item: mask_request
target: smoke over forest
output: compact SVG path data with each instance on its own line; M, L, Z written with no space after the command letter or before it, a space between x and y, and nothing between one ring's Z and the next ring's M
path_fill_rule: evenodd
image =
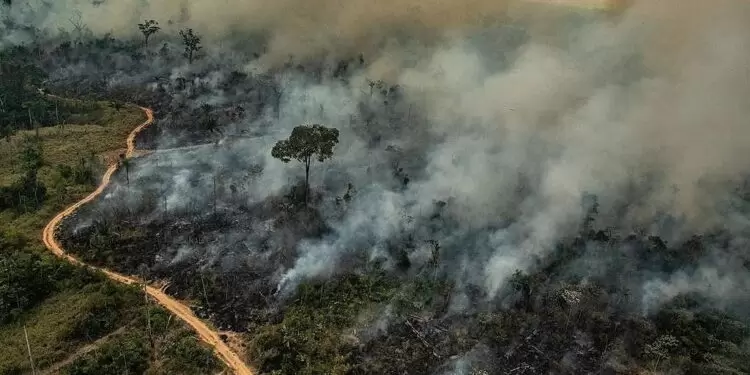
M439 316L443 319L508 308L520 298L514 287L518 274L544 274L543 291L563 284L602 285L617 310L646 317L685 294L698 295L708 305L748 318L750 214L745 183L750 161L745 154L750 141L750 3L737 0L635 0L616 10L600 10L590 1L558 6L518 0L286 1L156 1L16 1L3 9L0 48L34 44L46 54L40 64L49 74L47 88L62 95L112 97L155 107L157 125L138 140L143 148L157 151L136 158L105 195L68 225L71 246L105 263L87 249L113 245L102 238L121 236L120 268L149 270L153 276L173 279L210 270L219 274L248 273L248 280L224 289L253 298L256 289L280 311L301 284L379 270L399 278L436 277L454 285ZM332 160L311 164L312 208L302 210L295 201L305 168L271 158L270 148L299 124L318 123L341 131ZM103 229L110 224L118 228L143 228L155 246L144 255L134 256L137 241ZM202 48L193 64L184 59L178 31L187 27L202 36ZM490 356L487 348L475 346L457 361L438 361L455 373L470 373L467 363ZM389 303L381 303L360 341L393 323ZM144 48L137 24L146 19L157 19L162 28Z

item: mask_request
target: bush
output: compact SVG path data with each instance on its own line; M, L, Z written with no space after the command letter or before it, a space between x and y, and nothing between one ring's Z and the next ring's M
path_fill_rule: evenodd
M0 323L6 323L14 319L23 311L37 304L53 292L55 288L51 279L53 266L48 262L42 259L39 255L19 252L7 253L0 252Z
M7 187L0 187L0 210L11 209L24 212L38 209L47 197L47 190L45 185L36 179L36 175L26 174L22 179Z
M361 311L372 304L389 300L395 286L378 276L367 276L349 275L324 283L303 283L298 289L294 301L284 314L283 320L280 324L265 326L255 336L249 348L250 356L262 371L279 371L284 374L346 374L352 367L349 361L349 356L352 352L352 345L341 339L342 330L353 325Z
M133 332L106 343L97 349L76 360L62 371L63 374L74 375L127 374L143 374L149 367L149 355L150 351L147 337L143 334L139 332Z
M184 330L178 333L175 337L170 337L161 355L166 358L163 370L168 374L199 375L210 373L220 365L209 348L202 346L191 332Z
M22 312L37 305L53 293L64 290L80 288L89 283L101 280L101 276L94 274L86 269L74 266L49 256L26 252L20 250L25 242L18 236L3 234L0 238L0 246L5 250L0 253L0 324L15 320Z

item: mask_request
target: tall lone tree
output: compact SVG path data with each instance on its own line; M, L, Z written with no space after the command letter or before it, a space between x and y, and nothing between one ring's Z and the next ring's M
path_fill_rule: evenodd
M42 144L39 137L30 137L26 136L23 140L22 148L19 157L20 157L21 167L23 174L22 186L24 190L24 195L33 192L34 200L36 206L40 203L40 185L38 176L38 172L44 164Z
M129 184L129 170L131 165L131 161L126 157L126 154L122 153L124 154L120 154L120 164L125 168L126 176L126 182L128 186Z
M272 156L286 163L294 159L304 164L305 168L305 202L307 205L309 188L309 178L310 166L314 158L321 162L325 161L333 156L333 148L339 141L339 131L334 128L328 128L318 124L311 125L303 125L295 127L288 139L278 141L273 147L271 152Z
M200 45L201 41L200 36L194 33L192 28L187 28L189 29L181 30L179 33L183 40L185 47L185 51L184 55L188 58L190 64L192 63L194 58L194 53L198 52L202 47Z
M138 24L139 29L144 36L144 46L147 46L150 37L161 29L158 25L158 22L152 19L153 20L147 20L142 23Z

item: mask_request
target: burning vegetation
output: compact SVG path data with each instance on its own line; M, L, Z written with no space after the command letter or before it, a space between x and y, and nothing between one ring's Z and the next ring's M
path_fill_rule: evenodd
M69 1L9 5L1 28L3 106L18 119L27 111L42 126L53 124L52 103L25 88L38 85L58 95L137 103L154 109L157 122L136 140L146 154L128 160L102 198L66 221L60 233L64 247L90 263L168 283L167 293L193 301L196 313L226 331L241 332L247 361L267 374L560 374L607 373L741 374L750 372L749 314L750 269L746 146L750 140L746 99L750 93L750 5L738 0L632 1L615 13L512 1L426 2L286 2L284 10L262 1L120 3ZM40 104L28 105L5 87L38 99Z

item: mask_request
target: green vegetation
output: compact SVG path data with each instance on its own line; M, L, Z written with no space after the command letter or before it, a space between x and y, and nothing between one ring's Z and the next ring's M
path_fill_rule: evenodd
M110 103L53 99L59 106L73 109L66 114L69 121L99 124L103 125L59 125L31 130L16 130L7 135L0 153L0 215L0 354L0 374L23 374L32 372L29 350L36 370L73 374L133 373L166 374L205 374L215 372L221 367L209 349L202 346L180 321L174 321L166 311L146 303L143 292L136 287L119 285L88 269L70 264L46 252L39 239L42 228L60 210L89 193L95 185L104 165L117 159L107 154L124 147L126 134L144 119L142 111L133 107L117 108ZM12 121L3 114L2 121Z
M18 130L33 130L37 133L40 128L67 123L94 123L90 121L83 121L83 117L100 118L102 107L94 103L88 103L72 100L62 100L46 95L42 86L47 74L39 66L38 56L40 52L33 48L22 46L16 46L0 50L0 137L11 143L11 136Z
M0 347L4 355L0 360L0 374L23 373L30 371L29 359L25 342L24 325L28 328L29 341L36 368L42 370L73 354L75 349L101 338L133 320L138 312L143 300L136 290L123 288L105 280L99 276L88 274L84 271L79 273L78 278L66 280L55 280L60 283L78 284L79 288L68 287L51 292L51 297L37 299L34 308L19 309L16 318L0 327ZM57 261L49 259L45 262L52 263Z
M274 374L347 374L351 369L350 357L353 349L352 344L342 339L345 329L353 327L357 322L357 318L364 311L390 299L397 285L386 282L384 278L375 276L367 277L349 276L330 283L319 284L307 283L300 286L291 305L286 311L283 319L280 323L266 326L254 333L248 355L262 371L272 370Z
M287 300L274 293L280 270L288 270L301 254L303 241L337 235L336 218L362 220L345 212L358 206L338 203L336 210L294 205L295 194L240 201L242 189L257 183L255 168L246 177L234 173L243 158L195 160L196 176L213 172L212 204L202 205L208 194L190 196L188 204L170 208L163 190L174 169L171 162L147 178L141 207L118 207L78 216L95 221L89 226L70 220L68 226L86 229L70 233L68 249L84 258L116 269L169 279L172 290L202 305L195 311L223 330L249 330L247 354L263 374L438 374L466 355L470 374L613 373L750 374L749 322L713 308L711 303L682 296L645 317L630 293L648 279L693 270L707 254L698 246L671 245L638 229L630 238L596 230L597 196L584 196L581 233L560 233L562 240L552 249L530 251L529 272L506 273L507 264L479 263L491 250L499 254L495 237L511 224L503 244L510 246L529 235L527 218L536 208L536 162L546 160L534 158L528 175L523 159L517 180L518 206L498 211L498 220L456 222L465 206L453 194L418 197L440 199L433 214L409 203L413 194L406 194L404 213L419 211L418 217L401 217L401 224L373 234L363 229L339 259L322 252L319 261L330 261L335 275L302 283ZM27 47L13 47L0 53L0 161L0 206L0 375L32 372L32 367L56 374L208 374L220 369L217 361L185 327L160 308L148 303L140 289L113 284L97 273L69 265L42 251L37 239L40 229L55 212L89 192L106 163L101 154L122 147L125 135L143 115L119 101L96 103L54 99L39 91L45 77L42 62L53 71L74 73L53 83L57 89L118 98L149 98L158 110L165 135L176 134L175 144L201 144L240 122L246 108L253 131L239 126L227 137L266 135L267 109L284 120L289 88L281 77L292 69L313 84L329 81L327 61L290 56L289 62L264 74L224 73L238 66L220 61L226 53L175 78L169 42L158 51L147 43L161 29L153 19L138 25L144 40L118 40L108 34L94 39L79 16L69 19L76 33L45 41L42 33ZM430 132L430 117L404 90L380 80L368 81L371 97L356 104L349 126L377 160L367 168L392 169L393 178L378 179L389 192L408 186L411 174L431 173L429 147L441 137L419 137ZM308 202L311 163L332 158L339 130L312 125L297 127L272 149L272 156L286 163L296 160L305 166L304 197ZM500 44L518 44L497 60L498 74L515 64L512 51L526 43L526 27L513 27ZM358 62L342 60L333 75L346 87L369 69L361 54ZM633 84L626 76L651 77L630 57L610 73L626 88ZM191 29L180 30L186 60L192 64L202 49L200 36ZM394 262L387 272L372 263L382 248ZM346 174L335 173L324 193L337 194ZM444 260L435 240L447 236L451 244ZM179 185L207 193L200 177ZM563 44L578 31L566 30L548 41ZM640 183L622 197L628 202L640 199ZM121 158L125 183L130 183L130 160ZM225 98L197 107L198 100L221 94ZM706 240L707 247L732 242L735 238ZM432 259L426 260L422 240L432 245ZM488 291L486 270L500 290ZM349 183L342 201L351 201L354 185ZM607 272L580 272L581 268L601 268ZM642 185L651 195L651 176ZM462 232L493 232L489 237ZM261 233L243 238L234 233ZM393 156L381 157L381 146ZM509 220L519 212L521 221ZM57 125L65 123L108 125Z
M45 199L46 193L46 189L44 185L39 182L38 173L43 164L42 146L39 138L27 136L23 138L20 148L19 157L19 161L21 173L21 178L13 183L11 186L0 188L0 209L15 208L25 211L37 209Z
M97 281L76 280L84 286L80 289L68 289L44 301L37 307L22 314L16 322L0 326L0 347L4 355L0 361L0 374L28 373L30 368L22 324L26 324L36 369L46 369L62 364L61 372L65 374L108 374L112 373L185 374L205 374L216 372L221 365L208 348L204 347L184 325L159 307L145 305L142 292L137 287L124 287L105 280L102 276L81 272ZM155 349L151 350L146 312L150 320L151 332Z
M158 375L178 374L193 375L210 374L218 369L220 364L208 348L201 346L193 334L179 323L172 320L170 315L161 309L152 307L149 311L150 315L154 347L153 352L150 348L151 343L146 328L148 324L143 315L128 328L127 332L118 335L94 350L78 358L63 369L62 373L69 375L90 375L124 373Z
M595 372L600 370L602 358L617 358L623 363L612 373L638 373L676 369L685 374L741 374L750 372L749 324L716 310L694 310L698 303L687 295L664 307L653 317L619 311L603 299L606 290L596 285L557 284L542 291L529 287L539 275L515 274L511 287L518 292L519 303L510 309L481 311L455 319L439 319L430 314L445 312L454 287L450 281L423 275L403 281L376 271L369 274L341 276L328 281L302 284L291 299L280 320L271 324L262 324L249 339L248 355L261 371L276 374L310 374L399 373L406 370L411 373L429 373L436 358L445 358L481 345L492 351L490 357L503 358L503 369L532 366L566 374L570 351L575 350L577 366ZM377 319L387 320L387 332L364 334L361 330L376 326ZM529 302L533 295L536 303Z
M723 374L750 373L750 348L747 338L750 333L750 326L720 311L710 310L694 312L690 305L694 303L688 296L674 302L659 312L655 318L655 326L659 334L652 342L645 345L642 357L649 361L653 370L662 370L667 368L684 367L687 374Z
M25 48L18 47L5 50L0 53L0 115L0 136L7 137L22 124L30 128L35 124L48 122L48 103L41 94L36 91L45 76L42 70L26 57L28 53Z
M309 189L309 174L311 164L314 158L321 162L331 158L333 155L333 148L339 141L339 131L334 128L328 128L317 124L312 125L304 125L295 127L288 139L278 141L273 147L271 152L272 156L286 163L294 159L304 164L305 168L305 202L307 202Z
M0 160L10 161L0 164L0 219L9 224L16 224L9 227L22 231L27 238L37 238L41 229L51 215L63 207L90 192L97 181L95 176L102 172L107 161L102 160L109 152L125 147L124 139L134 126L143 120L143 113L137 108L128 108L118 111L108 103L91 103L74 100L58 100L73 108L77 108L77 112L72 112L70 118L75 121L108 125L77 125L63 124L34 131L20 130L9 136L9 140L0 150Z

